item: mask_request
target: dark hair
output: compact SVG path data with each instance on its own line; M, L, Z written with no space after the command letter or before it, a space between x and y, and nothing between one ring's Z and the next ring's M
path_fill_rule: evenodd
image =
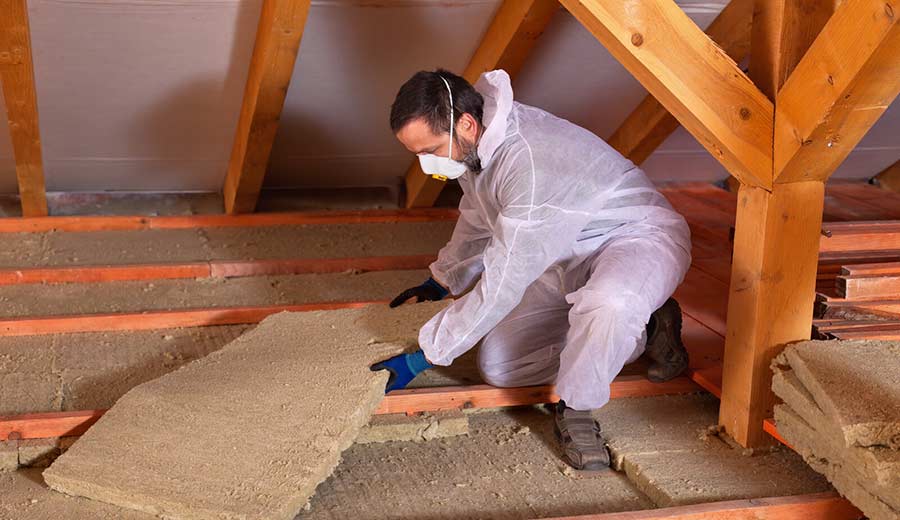
M470 113L481 127L482 123L484 101L482 96L463 78L443 69L439 69L433 72L425 71L418 72L401 87L391 108L390 125L395 134L411 121L423 117L429 125L433 133L438 134L449 132L450 128L449 105L449 97L446 86L441 77L447 80L451 88L454 107L454 120L458 121L463 113Z

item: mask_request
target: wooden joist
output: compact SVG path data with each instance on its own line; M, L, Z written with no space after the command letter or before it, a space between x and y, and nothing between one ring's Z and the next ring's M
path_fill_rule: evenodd
M813 494L779 497L758 498L690 505L646 510L549 518L541 520L762 520L858 520L863 514L849 502L834 492Z
M608 139L607 143L636 164L642 164L653 152L680 124L652 95L647 95L644 99ZM742 61L750 49L750 34L753 9L753 0L732 0L728 4L706 30L706 34L730 57L737 63Z
M896 13L897 6L882 0L845 0L840 5L778 93L776 100L774 165L776 183L785 183L827 179L880 117L900 91L900 13Z
M219 260L173 264L87 266L13 269L0 269L0 286L36 283L46 284L175 279L224 278L275 275L340 273L353 270L362 272L375 271L425 269L436 259L436 255L410 255L383 257L271 259L257 260Z
M713 44L673 0L661 0L653 2L622 2L618 0L561 0L563 4L658 101L719 161L744 184L772 189L772 135L774 108L771 102L721 49Z
M492 21L473 57L462 75L469 83L474 84L484 72L496 69L504 69L512 79L517 74L535 43L559 8L558 0L504 0ZM405 180L407 208L432 206L446 183L433 178L422 171L419 163L416 159L407 171Z
M147 330L171 328L257 323L269 315L283 311L300 312L351 308L374 304L385 304L387 301L355 301L351 302L331 302L285 305L251 306L192 309L169 311L151 311L127 313L113 313L0 319L0 336L17 336L82 332L121 331Z
M15 167L23 215L28 217L48 215L43 166L32 50L26 0L0 0L0 76L0 82L5 100L15 163Z
M68 232L141 230L156 229L184 229L203 228L338 224L391 223L454 221L458 218L458 210L445 208L423 208L421 209L391 210L324 211L247 214L241 215L142 216L94 216L11 218L0 218L0 233L10 233L64 231Z
M225 209L228 214L254 212L264 179L288 87L290 83L310 5L310 0L263 0L249 72L228 169L223 188Z
M397 390L387 394L375 413L380 414L406 413L411 414L448 410L521 406L556 402L558 398L550 385L533 387L501 388L485 385L421 388ZM107 411L101 409L69 412L53 412L0 417L0 440L44 438L81 435ZM665 383L653 383L642 376L619 376L610 384L611 398L639 397L697 392L700 388L686 377L679 377Z

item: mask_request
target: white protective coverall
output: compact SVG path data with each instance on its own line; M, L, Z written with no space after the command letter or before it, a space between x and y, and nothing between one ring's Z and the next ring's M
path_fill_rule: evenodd
M515 102L507 72L498 69L484 74L474 87L484 96L484 131L476 149L484 171L464 174L459 180L463 190L459 219L450 240L429 270L455 296L473 288L431 319L420 331L419 344L432 364L447 365L480 342L478 367L486 383L502 387L556 383L557 394L572 408L583 410L599 408L609 400L609 385L622 368L643 353L646 339L645 328L653 311L660 307L680 284L690 264L690 232L685 221L656 190L641 170L591 132L539 109Z

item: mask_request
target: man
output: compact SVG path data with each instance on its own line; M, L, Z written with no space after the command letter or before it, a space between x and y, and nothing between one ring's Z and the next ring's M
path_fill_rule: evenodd
M592 133L539 109L514 102L509 76L501 69L484 74L474 87L462 78L444 70L417 73L402 86L391 109L391 127L402 144L419 156L424 172L444 178L458 178L463 191L458 222L450 240L430 267L432 277L422 285L403 292L390 305L455 296L454 302L431 319L419 332L420 351L387 360L372 367L391 371L388 390L404 387L416 374L434 365L447 365L480 342L477 363L484 381L497 387L516 387L555 383L561 400L556 406L556 432L568 463L577 469L600 469L610 463L599 426L589 413L608 402L611 382L624 366L646 353L650 360L648 376L652 381L666 381L684 372L689 359L680 338L681 316L677 303L670 298L690 265L689 227L637 167Z

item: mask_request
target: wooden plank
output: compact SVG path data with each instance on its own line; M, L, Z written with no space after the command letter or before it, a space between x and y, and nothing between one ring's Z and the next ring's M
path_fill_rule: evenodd
M430 222L455 221L458 217L458 210L454 208L422 208L424 209L296 212L226 215L158 216L154 217L134 216L120 216L0 218L0 233L71 231L87 232L92 231L207 228L337 224Z
M652 95L647 95L638 106L617 129L608 140L608 144L636 164L642 164L652 153L680 124ZM753 0L731 0L728 4L706 30L706 34L730 57L738 64L744 59L750 48L750 35L753 7Z
M772 192L749 186L741 186L739 196L733 267L729 299L722 395L719 421L729 435L745 447L763 445L771 441L762 429L762 421L771 416L775 399L772 393L770 362L786 342L809 339L811 331L824 187L821 181L776 185Z
M833 180L826 185L826 193L831 192L844 198L848 204L870 208L875 211L877 215L876 220L900 220L900 194L889 191L870 184L866 184L858 182L837 182Z
M873 275L851 276L842 275L837 277L836 282L836 286L838 294L849 300L883 299L900 298L900 273L891 276L886 274L878 275Z
M753 14L751 45L753 51L749 69L750 76L758 87L771 99L775 101L775 96L834 12L834 0L757 0Z
M274 313L285 311L298 312L352 308L372 304L383 304L387 301L356 301L352 302L332 302L285 305L227 307L179 310L175 311L153 311L130 313L113 313L81 315L0 319L0 336L15 336L83 332L146 330L169 328L256 323Z
M223 188L225 208L228 214L254 212L264 178L288 87L290 83L310 5L310 0L264 0L257 29L256 38L229 165Z
M97 410L36 413L13 416L0 416L0 440L14 440L76 436L81 435L104 414L106 410Z
M726 335L726 309L729 304L728 295L728 285L718 280L694 267L690 267L683 282L676 290L674 296L679 303L684 313L691 317L722 336Z
M503 69L514 79L535 43L559 8L558 0L504 0L493 19L476 51L462 75L470 84L474 84L483 73L495 69ZM432 206L446 183L433 178L422 171L419 162L414 160L407 172L405 180L407 208Z
M376 271L426 269L436 259L436 255L420 255L377 257L310 259L263 260L241 261L210 261L211 277L238 277L268 275L301 274L313 274L336 273L350 271Z
M26 0L0 0L0 55L0 84L3 90L16 169L16 173L23 215L28 217L48 215L43 167L31 40Z
M365 272L372 271L426 269L437 255L421 255L343 258L316 258L241 260L219 260L174 264L164 264L83 266L12 269L0 269L0 286L37 283L48 284L172 279L223 278L274 275L339 273L353 270Z
M856 301L837 298L822 298L816 300L815 307L815 316L821 318L830 319L837 316L846 316L850 315L859 316L875 316L888 319L900 319L900 298L883 300L862 300Z
M622 2L618 0L561 0L563 4L660 103L718 160L743 183L770 189L772 184L772 158L771 132L773 127L774 107L729 57L704 34L673 0L651 2Z
M870 222L842 222L828 223L822 226L823 235L820 244L820 251L824 253L856 251L864 247L866 251L894 252L900 250L900 221L872 221Z
M900 193L900 159L878 174L873 179L876 184L882 188L896 193Z
M782 497L759 498L645 510L549 518L544 520L762 520L858 520L863 514L848 501L842 498L834 491L814 494Z
M416 413L466 409L523 406L555 402L559 400L552 385L514 388L500 388L482 384L478 385L405 389L389 392L376 410L375 414ZM0 439L30 439L80 435L102 416L106 410L88 410L71 412L54 412L0 417ZM680 377L665 383L653 383L642 376L618 376L610 386L612 398L655 396L697 392L699 388L686 377Z
M208 262L194 262L196 263L168 264L85 266L38 268L12 269L0 269L0 286L8 285L31 284L86 283L97 282L172 279L210 278L210 266Z
M853 149L900 92L900 23L892 5L881 0L845 0L836 11L778 93L776 100L774 165L776 182L783 183L827 179Z
M817 320L814 325L815 333L822 338L830 338L846 340L886 340L895 341L900 340L900 320L886 321L860 321L854 320L834 321L830 322Z
M879 275L900 275L900 262L886 262L882 263L875 263L851 265L842 266L840 271L842 275L853 276Z

